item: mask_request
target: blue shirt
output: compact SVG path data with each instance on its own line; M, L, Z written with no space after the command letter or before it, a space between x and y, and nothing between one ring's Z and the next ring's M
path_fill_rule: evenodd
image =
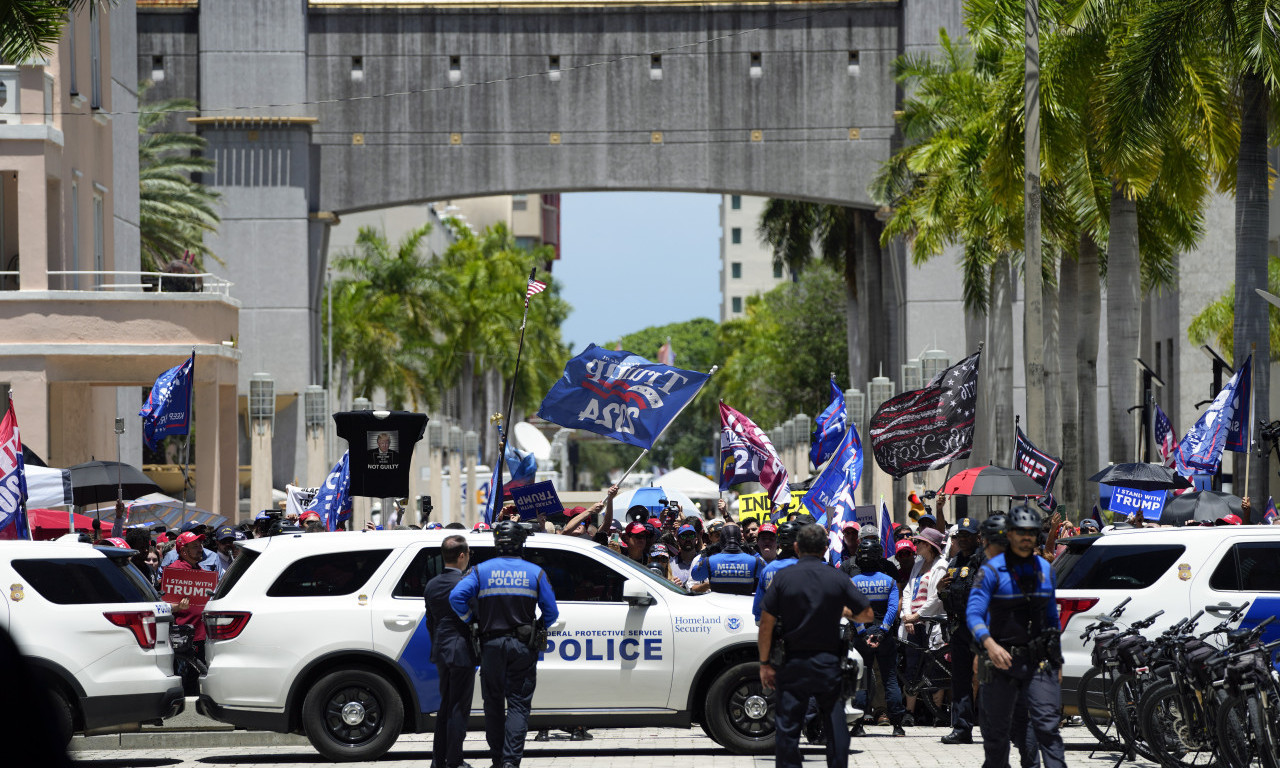
M1059 621L1051 565L1039 556L1008 562L1005 554L1000 554L983 564L969 595L966 613L966 622L976 643L981 645L987 637L994 637L999 644L1021 645L1029 642L1043 629L1058 629Z
M722 552L698 561L693 568L691 575L692 580L697 582L708 581L712 592L745 595L755 594L759 574L765 567L762 559L755 555L739 551L734 553Z
M460 580L450 593L449 604L465 623L478 622L481 633L502 632L533 623L535 618L535 606L541 610L541 618L547 628L555 623L559 615L554 593L544 572L539 566L517 557L504 556L490 559L479 564Z
M797 558L788 557L776 559L765 567L758 577L752 611L756 622L760 620L762 609L762 601L778 570L797 564Z
M877 572L872 574L861 573L851 578L852 582L870 602L881 628L887 632L892 629L897 619L900 596L896 580L887 574Z

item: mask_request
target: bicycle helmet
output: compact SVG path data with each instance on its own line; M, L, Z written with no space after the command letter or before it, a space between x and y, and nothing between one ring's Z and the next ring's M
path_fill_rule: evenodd
M795 557L793 544L797 541L797 536L802 526L799 522L789 521L778 527L777 536L777 546L778 558L782 559L790 557Z
M494 526L493 531L495 547L499 554L520 557L528 533L524 527L515 521L505 520Z
M855 562L862 571L867 572L878 570L877 566L884 559L883 548L878 538L861 538L855 556Z
M1008 518L1002 513L997 513L984 520L980 527L980 537L990 543L1002 546L1008 546L1007 531L1009 524Z
M740 552L742 548L743 536L741 528L735 524L723 525L720 531L720 542L722 551L733 553Z
M1008 517L1008 528L1012 529L1029 530L1039 533L1043 523L1042 515L1032 507L1025 505L1020 505L1011 510Z

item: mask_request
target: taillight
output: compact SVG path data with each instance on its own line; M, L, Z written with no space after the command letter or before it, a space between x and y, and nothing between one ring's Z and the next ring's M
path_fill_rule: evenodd
M213 640L230 640L238 636L247 624L251 616L250 612L205 612L204 617L208 639Z
M115 611L113 612L104 612L104 617L114 625L128 629L132 632L141 649L153 649L156 644L156 618L154 613L150 611Z
M1056 598L1060 616L1060 629L1065 630L1069 621L1074 615L1088 610L1094 607L1099 601L1099 598Z

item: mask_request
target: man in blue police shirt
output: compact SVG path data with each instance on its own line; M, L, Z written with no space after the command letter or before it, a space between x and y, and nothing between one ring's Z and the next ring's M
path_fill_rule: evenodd
M794 547L796 537L802 526L800 523L788 521L780 526L777 532L777 556L772 562L768 563L758 577L752 611L754 618L758 623L761 619L762 604L765 595L776 573L780 570L796 564L796 553Z
M722 550L708 558L701 558L691 571L692 591L701 592L708 587L713 592L740 595L752 595L756 592L758 576L766 567L760 556L744 552L742 548L743 538L741 528L735 524L724 525L720 535Z
M471 768L463 759L462 749L472 702L477 659L472 648L470 630L453 609L449 601L452 590L461 581L469 563L469 547L464 536L452 535L443 540L441 549L445 570L428 582L424 592L426 607L426 624L431 641L431 659L437 669L441 702L437 715L432 751L432 768Z
M860 541L856 556L859 572L850 581L869 600L874 612L874 623L867 622L868 626L859 627L860 651L868 669L875 663L883 682L893 737L906 736L903 724L905 717L905 706L897 674L897 648L896 631L900 599L897 582L887 571L890 566L884 557L881 543L878 538L865 537ZM867 692L864 687L858 690L856 707L867 710ZM866 731L859 721L850 730L850 736L864 736Z
M824 526L804 525L797 534L794 547L800 559L793 565L777 572L764 598L758 634L761 684L765 689L777 689L775 756L776 768L800 768L799 735L811 697L815 699L819 718L823 718L830 734L825 743L828 768L844 768L848 765L849 739L845 726L841 687L841 660L847 650L842 638L840 624L842 615L859 622L872 621L874 614L869 602L841 572L823 563L829 537ZM784 648L782 664L776 670L771 664L775 623L779 625Z
M985 752L984 768L1007 768L1011 732L1019 746L1023 765L1034 764L1037 750L1043 755L1045 768L1065 768L1064 744L1058 732L1061 691L1058 676L1062 663L1059 641L1059 622L1050 563L1033 553L1041 525L1041 514L1027 506L1013 508L1008 517L1008 550L983 564L969 596L966 619L975 642L985 651L985 658L979 657L980 706L979 717ZM1028 733L1028 720L1033 734Z
M547 577L540 567L520 558L528 532L517 521L505 520L494 526L493 537L498 556L477 565L450 593L449 603L465 623L473 623L480 639L481 688L484 705L486 736L494 766L501 768L518 768L522 758L530 708L536 684L536 664L540 648L539 633L535 623L535 605L541 612L540 620L544 627L551 627L558 618L557 604Z

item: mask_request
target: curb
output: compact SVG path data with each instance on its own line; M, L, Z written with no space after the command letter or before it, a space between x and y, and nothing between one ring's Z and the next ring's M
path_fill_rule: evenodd
M309 746L309 742L304 736L271 732L249 731L173 731L139 732L91 736L75 736L67 748L71 752L119 749L173 749L196 748Z

